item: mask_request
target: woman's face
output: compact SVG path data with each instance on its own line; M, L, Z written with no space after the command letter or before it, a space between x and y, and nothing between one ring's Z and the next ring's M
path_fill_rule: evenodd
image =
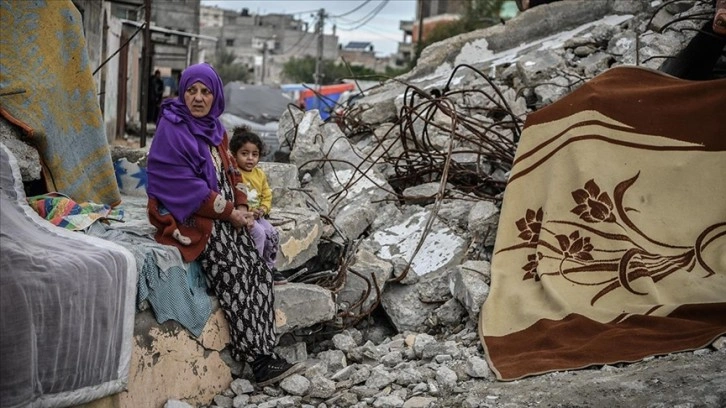
M199 118L206 116L211 109L214 98L211 90L206 87L202 82L196 82L185 90L184 97L186 105L193 116Z

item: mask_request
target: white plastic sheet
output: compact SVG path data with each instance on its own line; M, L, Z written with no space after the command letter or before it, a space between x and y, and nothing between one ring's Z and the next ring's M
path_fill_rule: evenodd
M91 401L123 390L127 383L132 344L137 272L135 261L131 253L122 247L107 241L57 227L40 217L27 205L16 160L6 146L0 143L0 407L67 407Z

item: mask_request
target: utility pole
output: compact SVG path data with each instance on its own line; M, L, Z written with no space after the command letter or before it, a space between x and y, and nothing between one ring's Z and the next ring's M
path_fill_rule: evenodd
M265 84L265 76L266 66L267 54L268 46L267 39L265 39L263 43L263 49L262 64L261 81L260 79L261 84Z
M151 50L150 21L151 21L151 0L144 0L144 7L145 19L144 30L142 60L141 87L140 97L141 97L141 115L140 140L140 147L142 148L146 146L147 119L149 108L148 104L149 100L148 96L150 91L149 86L149 77Z
M321 72L323 57L324 43L324 39L323 35L324 27L325 10L321 8L318 12L318 19L317 30L318 40L317 55L315 73L315 81L316 89L319 93L321 82Z
M423 24L424 20L423 13L423 4L424 0L418 0L418 29L416 46L416 50L417 58L421 54L423 43Z

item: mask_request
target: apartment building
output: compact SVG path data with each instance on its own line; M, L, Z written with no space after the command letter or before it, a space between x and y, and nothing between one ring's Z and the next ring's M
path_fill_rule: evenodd
M246 9L239 11L203 6L200 11L200 35L218 38L215 43L200 42L200 52L206 62L214 62L217 54L222 51L235 54L235 62L245 65L252 74L253 83L277 84L281 83L281 74L284 64L293 58L299 58L307 56L317 57L319 43L315 28L292 15L282 14L274 14L260 15L252 14ZM335 60L339 57L337 35L323 34L323 60Z

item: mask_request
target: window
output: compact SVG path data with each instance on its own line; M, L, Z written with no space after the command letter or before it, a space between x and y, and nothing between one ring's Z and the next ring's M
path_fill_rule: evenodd
M234 39L229 39L228 37L225 42L226 46L230 47L233 46L234 46Z

